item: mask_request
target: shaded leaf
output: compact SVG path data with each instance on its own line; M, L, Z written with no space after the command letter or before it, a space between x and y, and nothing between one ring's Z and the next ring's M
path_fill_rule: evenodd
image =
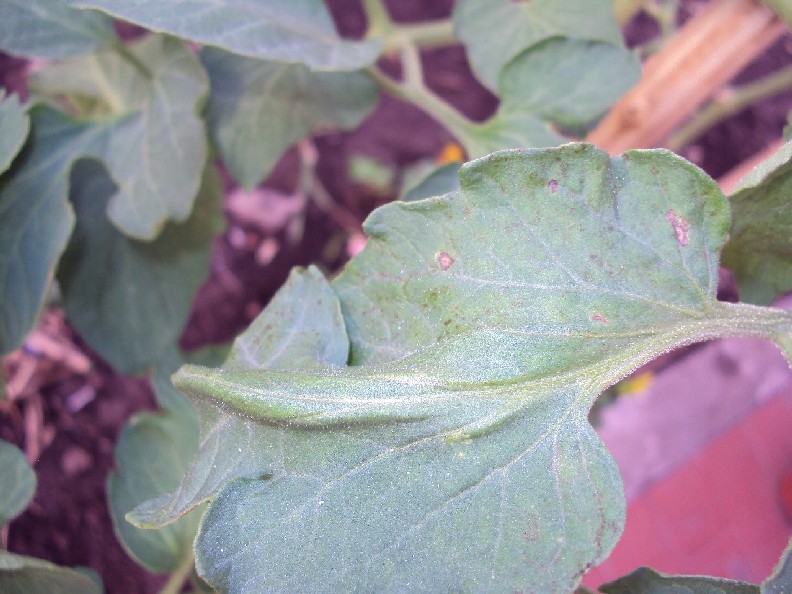
M116 38L111 19L94 11L78 10L68 6L66 0L0 0L0 49L8 53L29 57L43 57L59 59L87 53L114 42Z
M50 144L48 159L56 161L61 176L68 176L72 163L83 156L102 160L119 189L108 204L108 216L127 235L146 240L154 239L168 220L183 221L189 216L199 187L207 150L204 125L198 113L208 91L208 79L198 60L183 42L160 36L149 36L128 48L151 73L152 78L116 52L108 51L56 65L36 73L31 82L32 88L50 95L78 95L104 102L113 116L90 121L41 108L31 113L46 122L46 126L59 129L57 141Z
M58 566L42 560L15 554L0 550L0 591L4 594L102 594L103 590L92 578L79 571Z
M600 586L599 590L605 594L759 594L759 589L756 585L720 578L714 578L698 576L673 576L662 574L648 568L640 568L629 575L607 584Z
M0 89L0 174L6 171L14 158L22 147L29 131L29 119L24 109L20 104L17 95L5 96L4 90Z
M143 242L127 237L111 224L106 215L108 201L115 192L115 186L97 161L80 161L73 169L71 197L77 220L75 231L58 271L58 276L68 317L88 343L115 368L124 373L139 373L158 362L164 351L175 345L189 315L195 294L208 274L212 239L222 228L222 185L213 165L206 166L203 183L190 218L183 223L168 223L155 241Z
M3 440L0 440L0 526L19 515L27 506L35 493L36 485L36 476L23 454L17 447Z
M792 211L789 207L789 197L792 192L792 142L788 142L741 181L730 197L733 215L731 238L723 253L723 264L733 271L739 287L741 301L762 305L770 304L776 297L792 289Z
M399 200L408 202L445 194L459 189L459 170L462 164L458 161L444 164L432 169L411 184L406 186Z
M224 366L239 369L302 369L322 364L341 365L346 363L349 348L337 299L321 273L313 267L305 271L293 271L287 282L245 333L237 338ZM289 436L280 428L263 425L199 401L196 405L200 412L202 426L199 450L177 490L136 509L129 517L136 523L151 527L169 523L202 502L212 497L231 480L240 477L258 477L270 471L281 451L273 451L269 445L275 439L291 449L304 442L305 438Z
M124 519L125 514L139 504L161 493L175 488L197 449L199 428L196 414L182 414L167 409L156 413L140 413L134 416L123 429L115 448L116 470L109 475L107 488L109 506L116 534L127 552L146 569L153 572L174 572L186 558L192 559L192 544L201 515L198 509L169 526L156 530L142 530L133 526Z
M560 36L605 42L616 45L622 45L621 32L615 20L612 0L589 0L583 4L578 0L538 0L524 1L504 0L461 0L456 3L453 16L456 32L465 46L474 72L481 82L492 90L496 90L502 68L525 48L550 37Z
M647 360L675 346L721 335L752 335L775 339L789 348L790 315L782 311L716 302L718 253L728 232L729 208L714 182L699 170L667 151L632 152L614 160L589 145L569 145L558 149L502 152L462 167L458 192L431 200L392 203L373 213L366 223L369 243L332 285L339 296L352 347L350 368L334 365L262 370L230 365L218 370L187 366L174 376L175 385L190 397L258 429L234 444L247 465L242 472L228 471L214 486L235 477L209 505L196 541L196 566L210 583L225 593L248 590L378 590L505 591L569 592L588 568L606 557L624 525L624 501L616 466L587 421L588 409L598 393ZM302 321L290 333L287 326L258 327L263 341L301 337ZM155 523L180 512L165 500L141 510ZM233 466L217 462L210 472ZM190 500L188 489L175 499Z
M65 247L73 226L74 216L67 199L67 180L62 174L62 163L51 158L53 147L64 140L64 130L50 119L33 117L27 147L16 159L12 170L0 179L0 355L15 349L32 326L43 304L46 290L57 262Z
M470 157L479 157L504 148L555 146L567 140L555 132L551 124L572 127L587 123L601 115L640 78L640 63L637 56L621 47L607 43L555 37L529 47L506 64L500 73L498 86L501 103L495 115L476 129L472 139L465 143Z
M66 0L71 5L95 8L152 30L173 34L195 42L224 49L245 56L295 63L301 63L318 70L354 70L370 64L376 60L380 45L379 41L346 41L337 35L331 16L322 0L260 0L253 2L246 0L229 0L219 3L213 0L170 0L166 3L156 0Z
M336 128L349 129L356 127L373 110L378 98L377 86L369 77L360 72L325 73L313 72L302 64L290 64L242 58L219 50L203 49L201 59L210 76L212 90L207 111L210 130L224 160L235 179L247 189L256 186L267 176L283 153L297 141L313 133Z
M792 590L792 540L790 540L778 563L769 577L761 584L760 589L761 594L789 594Z

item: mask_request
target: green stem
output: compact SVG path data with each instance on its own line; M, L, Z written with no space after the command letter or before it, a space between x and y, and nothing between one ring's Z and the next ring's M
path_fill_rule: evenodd
M146 64L141 61L123 42L120 40L113 44L113 47L118 54L131 64L145 77L151 80L154 78L153 73Z
M679 151L714 125L759 101L777 94L788 89L792 88L792 66L788 66L753 83L747 84L731 92L725 97L714 100L669 138L667 145L671 150Z
M159 592L159 594L179 594L185 582L190 575L194 566L194 558L191 551L182 558L179 564L171 574L165 584Z
M367 37L383 37L388 35L393 30L394 25L386 8L382 0L363 0L363 8L368 24L368 28Z
M383 73L376 67L368 67L366 70L385 92L399 99L412 103L418 107L448 129L467 150L471 143L471 139L476 133L477 124L467 118L446 102L423 85L418 86L411 84L399 83Z
M452 19L444 19L421 23L405 25L393 24L388 34L385 38L382 53L387 55L400 49L400 39L408 39L414 45L421 48L439 47L458 44L459 41L454 32Z

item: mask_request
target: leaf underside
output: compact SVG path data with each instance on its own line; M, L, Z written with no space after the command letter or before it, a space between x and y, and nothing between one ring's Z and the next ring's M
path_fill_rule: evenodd
M605 558L620 534L624 519L624 500L617 468L586 419L595 395L646 360L678 345L722 335L746 334L775 338L788 332L790 317L782 311L716 302L718 256L729 227L729 208L712 179L667 151L634 151L615 159L589 145L569 145L556 149L501 152L461 167L459 191L423 201L386 205L367 220L368 245L330 286L315 270L295 274L239 342L221 371L186 366L174 377L175 384L197 403L203 422L200 450L177 491L137 508L130 517L141 525L162 525L210 498L196 543L197 568L222 592L310 590L445 591L572 591L588 568Z
M115 17L132 22L152 30L172 34L194 42L216 47L245 56L302 64L316 70L356 70L376 61L380 45L378 41L347 41L338 36L330 14L322 0L292 0L285 2L278 0L227 0L219 3L213 0L133 0L66 0L71 5L99 9Z
M0 5L0 50L21 56L59 59L84 54L98 49L113 42L116 38L111 19L93 11L77 10L68 6L65 0L4 0Z
M792 143L787 143L743 180L730 197L733 213L731 239L724 249L723 258L724 264L734 272L740 291L740 300L760 305L766 305L792 288L792 211L789 207L789 197L792 192Z

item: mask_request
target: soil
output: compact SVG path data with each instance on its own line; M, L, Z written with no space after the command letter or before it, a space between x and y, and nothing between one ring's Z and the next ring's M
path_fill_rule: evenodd
M34 462L39 484L33 503L7 530L8 550L47 559L64 566L90 566L102 576L108 593L153 593L164 579L146 573L127 556L115 538L107 510L105 484L113 463L113 446L122 427L135 412L155 407L146 379L121 377L102 362L53 310L47 332L59 346L55 353L26 348L4 363L6 375L18 370L22 364L36 367L26 397L0 404L0 437L22 447ZM226 342L243 329L270 299L293 266L317 263L330 274L339 269L348 256L347 239L356 229L338 223L312 202L301 212L302 233L295 233L293 224L271 233L229 216L229 230L215 241L211 275L201 290L181 343L188 348ZM401 175L406 167L422 159L435 158L452 138L446 131L418 109L385 96L371 116L355 132L326 134L314 140L319 156L317 173L339 207L359 222L375 207L395 197L395 189L385 193L355 182L346 172L350 156L363 155L373 158ZM792 104L792 91L759 103L713 129L685 150L685 155L716 178L778 138ZM481 120L494 111L498 101L472 78L462 48L443 48L423 53L428 85L473 119ZM452 1L399 0L389 3L395 19L405 22L441 18L449 14ZM333 0L329 3L342 35L361 37L365 24L358 0ZM739 82L748 81L790 62L790 38L786 37L740 75ZM265 186L286 195L295 191L297 154L292 150L281 160ZM0 55L0 83L16 92L24 89L24 61ZM629 27L628 40L646 39L654 24L640 17ZM382 67L396 74L398 63L384 59ZM87 354L90 364L82 367L78 354ZM260 248L265 242L269 247L264 258Z

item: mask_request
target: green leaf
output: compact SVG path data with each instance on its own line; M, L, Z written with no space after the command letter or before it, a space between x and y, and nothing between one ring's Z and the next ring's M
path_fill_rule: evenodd
M346 41L338 36L330 14L322 0L260 0L253 2L246 0L229 0L219 3L214 0L170 0L166 3L156 0L66 0L70 5L95 8L152 30L173 34L195 42L220 48L245 56L302 64L316 70L354 70L371 64L376 60L381 43L377 41Z
M311 134L335 128L350 129L358 126L376 105L378 94L376 84L362 72L316 73L301 64L290 64L242 58L222 51L209 48L201 51L201 59L210 76L212 90L207 111L210 130L224 160L235 179L246 188L253 188L267 176L283 153L297 141Z
M551 124L572 127L587 123L601 115L640 78L640 63L636 55L621 47L607 43L555 37L529 47L505 65L500 73L498 89L501 101L497 114L476 129L471 141L465 142L470 156L479 157L504 148L555 146L567 141L552 129Z
M492 90L496 90L501 70L506 64L524 49L549 37L560 36L605 42L616 45L622 45L621 32L615 20L612 0L529 0L458 0L453 15L456 32L465 46L474 72L481 82Z
M156 413L140 413L134 416L123 429L115 449L116 470L108 478L108 500L115 531L120 541L129 554L146 569L153 572L174 572L185 560L192 561L192 544L201 515L201 510L195 510L172 525L156 530L142 530L129 524L123 516L135 506L163 492L175 489L198 447L199 425L194 410L183 415L178 411L165 409ZM156 380L158 395L167 384L167 379L160 377ZM170 386L163 389L173 391ZM192 408L186 400L185 406Z
M60 59L87 53L96 50L105 45L113 43L116 39L111 19L92 11L77 10L68 6L66 0L1 0L0 5L0 49L8 53L29 57L39 57Z
M20 150L28 134L30 125L29 120L24 108L20 105L18 97L14 95L6 97L4 90L0 89L0 174L6 171L14 158Z
M110 107L114 117L89 121L44 109L36 115L45 121L47 126L59 129L57 143L51 143L49 160L56 160L61 176L68 176L72 163L82 157L92 157L104 162L119 189L109 202L108 216L124 233L142 240L154 240L167 220L183 221L189 216L199 187L207 150L204 125L198 113L208 91L208 79L198 60L184 42L161 36L150 36L128 48L143 67L137 67L115 51L108 51L53 66L36 74L31 82L33 88L51 95L69 95L76 92L104 102Z
M238 369L302 369L316 367L321 364L345 365L349 347L337 298L320 272L312 267L305 271L294 271L287 282L247 331L237 338L224 367ZM280 428L260 424L198 400L202 426L199 450L177 490L157 500L139 507L128 517L139 526L156 527L173 521L197 505L211 498L230 481L239 477L258 477L271 471L278 454L267 445L274 440L289 444L289 448L305 448L305 437L289 435Z
M15 554L0 550L0 591L4 594L102 594L103 590L92 578L78 571L58 566L42 560Z
M509 591L569 592L589 567L607 557L624 524L624 501L616 466L586 419L596 394L650 358L679 345L723 335L750 335L788 341L792 318L784 311L716 302L718 256L729 227L728 205L714 182L701 171L667 151L635 151L614 160L589 145L570 145L553 150L507 151L463 166L460 191L443 197L382 207L367 220L368 245L334 282L351 342L351 367L329 364L260 370L227 363L221 371L188 366L174 376L175 385L192 398L257 429L235 444L248 467L235 474L222 459L209 470L233 479L209 505L196 541L196 568L213 586L226 593L247 590L358 590ZM271 322L258 327L259 341L303 337L301 321L292 331Z
M3 440L0 440L0 526L19 515L27 506L35 493L36 485L36 476L23 454L17 447Z
M222 184L211 163L205 168L203 183L190 218L183 223L168 223L155 241L143 242L125 236L106 218L107 202L117 189L98 162L82 160L74 167L71 184L71 198L77 218L76 228L58 271L67 316L87 342L115 368L124 373L139 373L153 366L167 349L175 344L189 315L195 294L208 274L212 239L222 228Z
M63 138L63 130L53 122L33 117L27 147L16 159L12 171L0 178L0 354L8 353L19 344L32 326L43 304L46 290L57 262L65 247L74 222L74 216L67 199L67 180L61 173L62 163L52 159L53 149Z
M741 181L730 197L733 214L731 237L723 253L723 264L732 270L739 286L741 300L760 305L769 304L778 296L792 289L792 211L789 207L789 197L792 190L792 142L788 142Z
M415 201L434 196L439 196L459 189L459 170L462 164L458 161L444 164L432 169L419 178L411 183L406 184L402 194L399 199L407 202Z
M508 112L523 112L533 114L539 119L567 126L576 126L590 121L600 116L639 80L641 71L640 62L637 55L618 46L606 43L555 37L535 45L519 54L504 66L499 78L499 88L503 109Z
M782 555L780 560L769 577L761 584L760 589L761 594L787 594L792 591L792 541L791 539Z
M665 575L648 568L640 568L629 575L611 583L600 586L599 590L605 594L759 594L759 587L750 584L721 578L715 578L696 576L675 576Z

